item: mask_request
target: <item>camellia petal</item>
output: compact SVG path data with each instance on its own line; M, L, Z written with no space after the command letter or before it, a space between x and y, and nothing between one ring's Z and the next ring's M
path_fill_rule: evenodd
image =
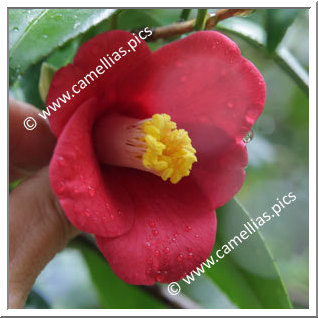
M91 98L85 102L77 110L67 124L59 138L50 165L50 178L52 187L59 200L60 203L67 216L76 227L83 231L88 232L107 237L117 236L122 234L129 230L132 225L134 217L134 208L127 192L124 188L118 187L116 191L104 183L101 173L100 167L95 154L92 142L91 133L97 110L97 99ZM115 179L112 186L115 186L120 180Z
M148 81L148 87L150 99L148 102L155 113L167 113L182 127L188 131L197 152L198 164L194 166L191 175L195 177L213 202L213 207L216 208L224 204L234 196L242 186L245 176L244 168L247 164L247 154L246 147L242 140L262 112L265 101L265 83L262 76L253 64L241 56L239 49L235 43L227 37L218 32L212 31L202 31L193 34L183 39L164 46L153 53L153 75Z
M132 284L152 285L157 281L166 283L179 280L198 266L210 255L215 240L216 228L216 218L215 211L211 209L208 199L195 182L182 182L176 185L162 182L159 178L148 173L124 168L106 167L104 171L105 184L111 184L115 178L119 178L123 185L129 192L136 212L134 225L128 233L115 238L104 238L97 235L97 242L100 249L111 266L116 275L126 282Z
M135 38L131 33L123 31L117 30L100 34L96 36L82 45L75 56L73 64L69 64L56 72L52 80L46 103L47 107L57 104L57 99L61 98L68 90L70 98L65 105L62 101L58 102L61 107L55 107L57 111L51 111L51 115L49 119L52 130L57 137L61 132L71 116L84 101L92 97L98 98L100 104L114 107L116 112L120 108L122 112L133 116L142 117L144 114L143 107L145 100L142 94L140 93L147 80L147 74L151 69L147 66L150 62L151 53L146 43L141 40L134 52L128 47L127 42ZM108 60L114 52L118 53L120 49L125 53L120 53L121 58L113 64ZM95 68L99 66L103 67L104 73L99 75ZM79 81L86 88L80 89ZM75 85L76 94L72 90L73 84ZM102 66L104 62L108 69ZM111 67L104 61L108 61Z
M212 31L204 31L195 33L183 39L164 46L153 53L153 68L152 77L149 81L149 94L152 98L148 101L152 106L152 111L156 113L168 113L174 120L187 129L187 124L195 123L199 126L204 123L213 128L217 127L223 130L233 139L241 141L251 128L263 110L265 101L265 83L262 76L253 64L241 56L239 48L232 40L218 32Z

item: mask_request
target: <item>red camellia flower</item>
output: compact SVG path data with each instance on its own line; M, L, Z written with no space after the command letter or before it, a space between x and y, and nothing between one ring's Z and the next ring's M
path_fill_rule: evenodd
M98 246L117 276L131 284L151 285L158 281L166 283L179 280L206 260L213 248L216 231L216 209L231 199L243 184L247 162L247 152L243 139L262 112L265 100L265 84L261 75L252 63L241 56L237 45L224 35L213 31L201 31L167 45L152 53L146 43L126 31L111 31L99 35L82 45L74 58L74 62L56 72L48 94L47 105L51 104L67 90L72 91L70 100L50 116L50 125L58 140L50 166L50 176L52 187L70 221L80 230L95 234ZM139 45L133 49L127 45L132 38Z

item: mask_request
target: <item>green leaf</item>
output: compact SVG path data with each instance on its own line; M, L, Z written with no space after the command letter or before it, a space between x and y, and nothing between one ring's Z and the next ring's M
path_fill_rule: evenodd
M102 255L97 251L93 249L88 245L86 245L81 242L77 242L73 241L72 245L78 248L82 253L86 262L94 284L99 295L101 308L110 308L117 309L115 308L125 309L148 308L167 308L164 304L149 294L143 291L140 287L128 284L119 279L114 273Z
M34 289L32 289L28 296L24 309L50 309L51 307L49 304L39 292Z
M217 211L217 216L218 228L216 242L212 255L214 260L218 259L217 263L209 269L206 269L205 274L215 282L219 287L232 301L236 305L240 308L292 308L286 289L274 260L268 248L259 232L257 231L251 235L244 226L251 219L249 215L237 199L233 199L223 207ZM242 244L236 238L237 245L232 242L233 249L227 254L223 253L224 258L220 259L215 254L218 249L225 249L225 245L229 246L229 242L236 236L240 236L241 230L245 230L249 236L246 240L241 239ZM275 222L275 219L267 221L268 222ZM271 226L266 223L262 226Z
M180 16L180 20L183 21L187 21L190 15L192 9L183 9Z
M286 47L281 47L275 52L269 55L267 50L266 43L266 35L262 27L255 23L241 18L234 18L227 20L225 20L219 23L215 29L227 34L237 36L253 46L261 50L265 56L273 59L281 69L291 77L295 82L304 92L308 97L309 91L309 78L308 73L293 55L289 51Z
M82 37L83 36L80 36L75 39L70 41L63 46L57 49L51 54L47 57L46 62L50 65L58 69L68 64L68 63L72 63L74 57L81 43Z
M9 9L9 54L10 76L10 85L33 64L37 63L56 49L72 39L85 32L103 20L108 18L115 10L111 9L32 9L28 10L24 9Z
M50 87L51 82L54 74L56 70L56 68L49 64L45 62L43 63L42 63L40 75L39 84L39 91L41 98L44 103L46 103L46 99L48 91Z
M146 27L152 28L167 25L176 22L180 19L180 15L181 9L168 9L170 10L164 9L125 9L120 12L117 18L117 28L125 30L131 30L140 29Z
M45 106L40 96L39 90L38 88L42 62L40 62L34 65L33 65L27 70L23 76L19 77L17 81L10 88L10 95L14 98L18 100L24 101L33 105L41 109L43 109Z
M21 183L22 179L18 179L13 181L9 184L9 192L11 192L13 190Z
M274 52L279 44L283 38L288 28L293 22L297 16L303 9L268 9L266 16L266 30L267 34L266 45L269 52Z
M156 15L152 14L152 10L141 9L143 10L137 9L126 9L121 11L119 15L117 16L117 20L116 27L119 29L127 30L127 31L139 29L143 28L147 26L151 28L156 27L161 25L160 21Z

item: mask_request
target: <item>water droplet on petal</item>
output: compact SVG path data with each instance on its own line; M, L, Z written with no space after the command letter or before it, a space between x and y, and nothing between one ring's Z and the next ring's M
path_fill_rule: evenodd
M232 102L228 102L227 105L228 108L233 108L234 104Z
M76 195L77 194L81 191L76 187L73 189L73 191Z
M195 238L199 238L199 234L195 234Z
M179 262L182 262L184 258L183 255L184 254L179 254L177 258L178 263Z
M48 35L44 34L41 36L41 38L46 39L48 38Z
M114 219L114 215L112 214L108 215L111 217L109 218L113 220Z
M89 211L87 210L85 210L84 213L88 218L90 215Z
M157 249L154 253L154 255L158 257L159 255L160 257L160 251L158 250Z
M190 232L192 228L190 227L192 226L186 226L185 229L186 232Z
M95 190L92 186L88 186L88 192L91 197L93 197L95 194Z
M151 243L149 242L145 242L145 246L146 248L150 248L151 247Z
M182 76L180 79L181 83L182 81L183 83L187 81L187 77L186 76Z
M13 26L13 31L18 32L19 30L19 29L16 25L14 28Z
M165 247L164 249L164 253L167 254L171 253L170 252L170 248L169 247Z
M158 236L159 232L156 230L152 230L153 237L154 236Z
M193 254L194 253L190 252L187 254L187 259L192 259L193 258Z
M252 141L254 137L254 131L251 129L246 135L243 139L244 144L245 143L248 143Z
M164 277L164 275L160 272L162 271L157 271L156 280L159 282L163 281Z
M57 157L58 163L61 167L66 165L65 160L63 156L59 156Z

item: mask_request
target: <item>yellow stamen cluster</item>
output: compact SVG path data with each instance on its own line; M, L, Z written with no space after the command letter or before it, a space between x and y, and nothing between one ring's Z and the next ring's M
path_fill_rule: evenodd
M142 160L143 166L161 177L165 181L170 178L171 183L176 184L185 176L189 175L193 163L197 161L195 154L196 150L192 147L190 139L187 132L183 129L177 129L176 123L172 121L169 115L165 114L154 114L151 119L145 120L142 124L142 129L145 136L144 139L147 145L147 148L143 155Z

